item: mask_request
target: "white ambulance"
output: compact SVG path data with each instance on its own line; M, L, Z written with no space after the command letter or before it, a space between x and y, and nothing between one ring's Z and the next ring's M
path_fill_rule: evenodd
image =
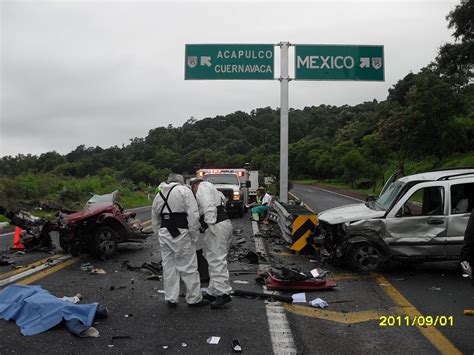
M255 200L256 192L258 185L258 171L254 170L250 171L243 168L230 168L228 169L199 169L196 174L197 177L214 184L217 189L223 193L227 200L226 207L228 213L236 213L242 218L246 209L245 205Z

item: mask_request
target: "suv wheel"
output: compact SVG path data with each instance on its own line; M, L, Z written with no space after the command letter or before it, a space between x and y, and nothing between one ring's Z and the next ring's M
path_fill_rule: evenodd
M356 244L349 249L347 253L347 260L350 267L357 270L366 272L370 271L374 271L378 269L382 266L383 262L383 256L379 249L375 246L368 244Z
M240 209L239 210L238 214L240 218L243 218L244 214L244 211L245 207L243 207Z
M93 252L98 256L103 258L107 258L112 256L116 253L117 249L118 234L114 229L108 226L101 226L96 228L94 232L92 243Z

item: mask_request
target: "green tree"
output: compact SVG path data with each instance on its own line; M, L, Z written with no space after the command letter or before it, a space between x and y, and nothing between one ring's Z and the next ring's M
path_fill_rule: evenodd
M386 167L389 160L389 152L386 147L386 144L382 140L379 133L372 133L374 134L366 135L362 140L362 155L366 161L366 165L367 173L370 177L372 181L374 191L375 191L377 180L380 178L383 184L385 180L384 171Z
M353 189L355 185L356 180L362 178L366 172L367 167L366 164L366 160L362 156L359 149L355 148L345 152L340 161L343 171L342 179L346 182L350 183Z
M332 152L332 157L334 161L333 168L334 173L336 178L340 177L344 174L345 168L343 165L343 160L346 155L350 152L357 149L356 145L351 141L341 141L335 146Z
M463 83L467 84L469 78L473 76L474 54L474 1L470 0L461 0L461 3L454 8L447 16L448 24L448 28L454 29L453 35L455 39L455 43L447 43L440 48L436 61L438 68L444 73L462 78L464 78Z
M155 170L156 170L154 166L146 162L142 161L135 161L128 167L130 168L125 169L123 173L124 177L131 180L135 183L143 182L151 184L156 182L151 179L151 177Z
M56 167L66 162L66 159L61 155L55 151L51 151L53 152L49 152L41 154L36 163L38 168L38 171L43 172L49 172L53 171Z
M409 116L408 127L412 133L414 141L410 144L415 150L415 152L421 155L435 155L440 162L444 156L454 150L456 143L463 140L462 134L462 130L458 129L454 116L463 111L462 104L459 96L449 82L438 74L430 71L425 71L416 76L414 83L407 96L407 107L406 114Z

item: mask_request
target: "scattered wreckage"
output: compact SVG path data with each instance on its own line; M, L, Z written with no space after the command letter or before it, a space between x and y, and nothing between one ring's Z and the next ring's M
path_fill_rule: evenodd
M317 244L323 244L329 254L329 259L336 263L347 262L352 268L363 271L371 271L380 268L390 260L398 260L412 262L458 260L469 215L474 206L474 168L433 171L402 177L397 173L390 178L377 198L368 198L365 203L353 204L324 211L318 215L319 224L315 232L314 238Z
M131 242L143 242L152 232L147 232L139 220L135 218L136 213L125 211L117 201L118 191L114 191L110 194L102 195L93 195L87 202L83 209L79 211L72 211L62 210L58 212L56 220L52 221L46 218L35 217L30 212L20 209L3 212L11 221L15 225L23 229L21 241L27 250L32 249L53 249L50 233L54 231L59 233L59 244L63 250L74 255L86 251L98 257L105 258L113 256L116 252L118 243Z

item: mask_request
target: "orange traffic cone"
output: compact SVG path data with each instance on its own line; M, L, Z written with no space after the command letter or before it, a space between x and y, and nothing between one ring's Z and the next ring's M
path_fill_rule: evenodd
M25 249L24 245L21 242L21 236L22 230L20 227L16 227L15 229L13 241L13 249Z

